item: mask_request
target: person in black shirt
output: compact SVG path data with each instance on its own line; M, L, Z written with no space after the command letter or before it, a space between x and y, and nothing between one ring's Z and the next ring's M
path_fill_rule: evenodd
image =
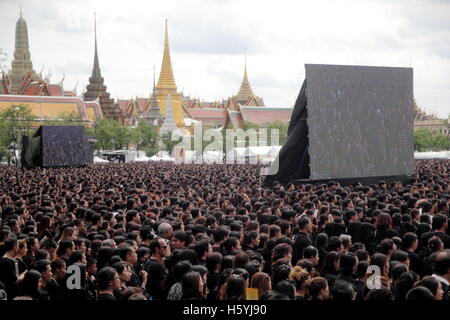
M29 297L35 300L49 300L48 295L42 291L42 274L35 270L31 270L26 272L23 280L20 285L19 296L24 297Z
M438 215L434 216L432 222L432 226L433 232L429 232L422 234L422 243L427 243L430 238L434 236L441 238L441 239L444 244L444 248L446 249L450 249L450 237L446 232L448 228L448 217L442 214L436 214Z
M119 289L121 285L120 278L117 272L114 268L110 267L104 267L99 271L98 276L98 293L97 300L101 301L116 300L114 295L114 291Z
M293 247L292 265L296 265L297 261L303 258L303 250L307 247L313 244L310 235L312 232L312 223L308 217L302 217L299 221L299 232L297 233Z
M131 274L131 278L126 284L127 286L136 287L140 287L145 288L147 281L147 272L141 269L140 274L142 277L142 282L134 268L134 266L138 261L138 257L136 251L133 247L129 246L124 246L126 247L121 248L120 255L122 260L129 266Z
M410 267L409 269L417 273L421 273L421 260L419 256L415 251L417 250L418 246L418 238L416 234L412 232L407 232L403 237L402 242L402 246L403 250L407 252L410 260Z
M18 251L18 243L15 237L13 237L6 240L4 245L6 252L2 258L0 258L0 281L5 285L7 295L9 300L11 300L17 295L18 289L18 285L23 281L26 271L19 275L19 268L18 263L15 258Z
M149 280L148 280L146 288L148 293L152 296L152 299L165 300L166 298L166 292L167 290L165 281L167 276L167 272L164 263L165 258L170 255L170 247L167 243L163 238L157 238L152 240L150 244L150 248L152 255L147 261L145 269L147 270Z
M42 277L41 283L42 282L41 294L41 298L44 300L50 300L50 294L48 289L47 286L51 281L52 283L52 276L53 276L51 268L51 262L48 260L42 260L38 261L34 264L33 269L41 273Z

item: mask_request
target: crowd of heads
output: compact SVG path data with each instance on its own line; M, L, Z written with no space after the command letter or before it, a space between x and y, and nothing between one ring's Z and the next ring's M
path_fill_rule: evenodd
M342 186L335 180L320 184L293 183L264 186L259 165L146 163L96 164L81 168L60 168L25 170L14 166L0 166L0 299L7 300L276 300L448 300L450 275L450 161L440 160L416 161L416 180L410 183L379 181L375 184Z

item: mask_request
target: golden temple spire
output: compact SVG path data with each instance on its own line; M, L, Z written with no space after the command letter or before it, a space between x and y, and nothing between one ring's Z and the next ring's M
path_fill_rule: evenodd
M176 86L174 78L173 73L171 62L169 46L168 35L167 19L166 18L165 31L164 50L162 63L160 75L157 86L157 90L168 90L172 91L172 90L176 91Z
M249 98L254 96L254 94L249 83L247 75L246 64L246 48L245 51L245 58L244 73L244 77L239 91L237 95L238 102L239 101L244 101L249 99Z

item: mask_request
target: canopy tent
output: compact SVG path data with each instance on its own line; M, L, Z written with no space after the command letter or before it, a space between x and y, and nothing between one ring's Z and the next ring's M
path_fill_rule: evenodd
M414 155L414 159L420 160L423 159L450 159L450 151L443 151L439 152L415 152Z
M95 164L96 163L109 163L109 161L98 157L96 155L93 160Z

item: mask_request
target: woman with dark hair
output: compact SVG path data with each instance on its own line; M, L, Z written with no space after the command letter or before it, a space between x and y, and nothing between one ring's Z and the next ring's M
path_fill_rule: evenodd
M410 272L403 272L405 273L401 274L399 278L393 285L392 291L394 295L396 301L402 301L406 300L406 296L409 290L413 288L415 283L417 282L418 278L414 273Z
M80 263L86 265L87 263L86 255L80 250L75 250L77 251L73 251L70 257L68 262L68 266L69 266L76 263Z
M310 300L328 300L329 298L329 290L328 283L326 279L322 277L315 277L308 282L307 287L308 296L310 297Z
M230 276L227 281L224 288L225 289L222 293L220 300L245 300L246 288L247 288L246 283L246 282L241 276L237 275L230 275Z
M374 265L378 266L380 268L381 276L388 277L389 277L389 266L388 259L386 255L381 253L375 253L371 258L371 264Z
M271 256L272 266L272 272L274 271L276 267L280 265L280 261L284 264L286 261L290 265L292 258L292 246L286 243L280 243L275 246L272 252L272 258Z
M183 275L181 280L182 292L182 300L199 300L204 299L204 284L202 279L200 273L193 271L189 271Z
M115 292L119 298L119 300L122 298L123 292L129 287L125 284L128 283L131 279L132 275L131 268L129 265L124 262L117 262L111 265L112 269L113 267L117 272L120 279L120 288L115 291Z
M322 265L326 255L328 252L326 248L328 241L328 235L325 233L319 233L316 238L316 245L319 255L319 262L317 266L318 269L320 269Z
M35 260L35 256L37 252L40 248L40 245L37 238L33 237L29 237L25 240L26 242L26 247L27 251L25 257L24 255L22 259L25 264L26 264L28 270L29 269L30 269L33 264Z
M338 272L340 264L340 256L338 252L334 251L331 251L327 253L327 254L320 270L320 275L326 279L328 283L328 286L331 288L336 279Z
M120 278L117 272L114 268L110 267L103 267L99 272L97 278L98 293L97 300L101 301L102 300L117 300L114 295L114 291L120 288L121 283Z
M406 301L419 301L434 300L434 297L431 291L427 288L425 287L419 286L414 288L413 288L408 291L405 298Z
M177 261L183 261L187 260L188 261L193 265L199 264L198 263L199 259L196 251L192 249L185 249L181 251L180 252L177 256Z
M51 219L48 215L44 215L39 222L38 227L38 235L39 233L38 239L39 241L43 239L45 237L52 239L54 238L54 232L51 231Z
M441 282L435 278L431 276L426 276L419 282L414 286L416 287L420 286L423 287L428 288L433 295L435 300L443 300L443 295L444 293Z
M272 286L275 287L278 283L279 282L283 280L287 280L291 271L291 267L286 263L282 263L276 267L272 274Z
M183 292L182 291L182 284L181 282L183 275L190 271L191 271L192 266L190 262L186 260L184 261L180 261L175 264L172 271L175 283L172 285L169 291L168 295L167 300L181 300Z
M383 212L376 217L375 226L376 230L375 231L375 242L380 243L383 239L387 238L391 238L398 235L397 230L396 232L393 228L393 224L392 217L387 213Z
M295 295L296 291L295 284L288 280L283 280L279 282L274 289L277 292L284 295L290 299L288 300L298 300Z
M260 298L265 295L268 291L272 290L271 281L270 277L267 273L261 272L257 272L252 276L250 284L250 287L258 290L258 299L262 299Z
M358 264L358 260L357 257L347 253L346 254L342 254L340 258L340 272L337 277L337 280L345 280L353 284L355 280L354 276L354 272L355 272Z
M26 240L24 239L22 239L17 241L18 243L18 250L16 255L15 258L18 263L19 274L23 273L24 272L32 266L30 265L29 267L24 260L25 256L26 258L27 248Z
M440 237L434 236L428 240L427 246L423 248L420 254L420 259L422 260L421 267L421 274L424 275L429 275L433 274L433 270L432 255L433 253L441 250L444 249L444 244Z
M197 254L198 258L198 263L204 266L205 264L206 266L206 258L208 254L212 253L212 247L209 241L209 240L204 239L206 240L201 240L200 242L195 245L194 249Z
M32 298L34 300L42 300L42 299L39 292L42 288L42 281L41 283L42 274L39 272L35 270L28 270L30 271L26 272L22 282L21 285L19 292L19 296L23 297L24 296Z

